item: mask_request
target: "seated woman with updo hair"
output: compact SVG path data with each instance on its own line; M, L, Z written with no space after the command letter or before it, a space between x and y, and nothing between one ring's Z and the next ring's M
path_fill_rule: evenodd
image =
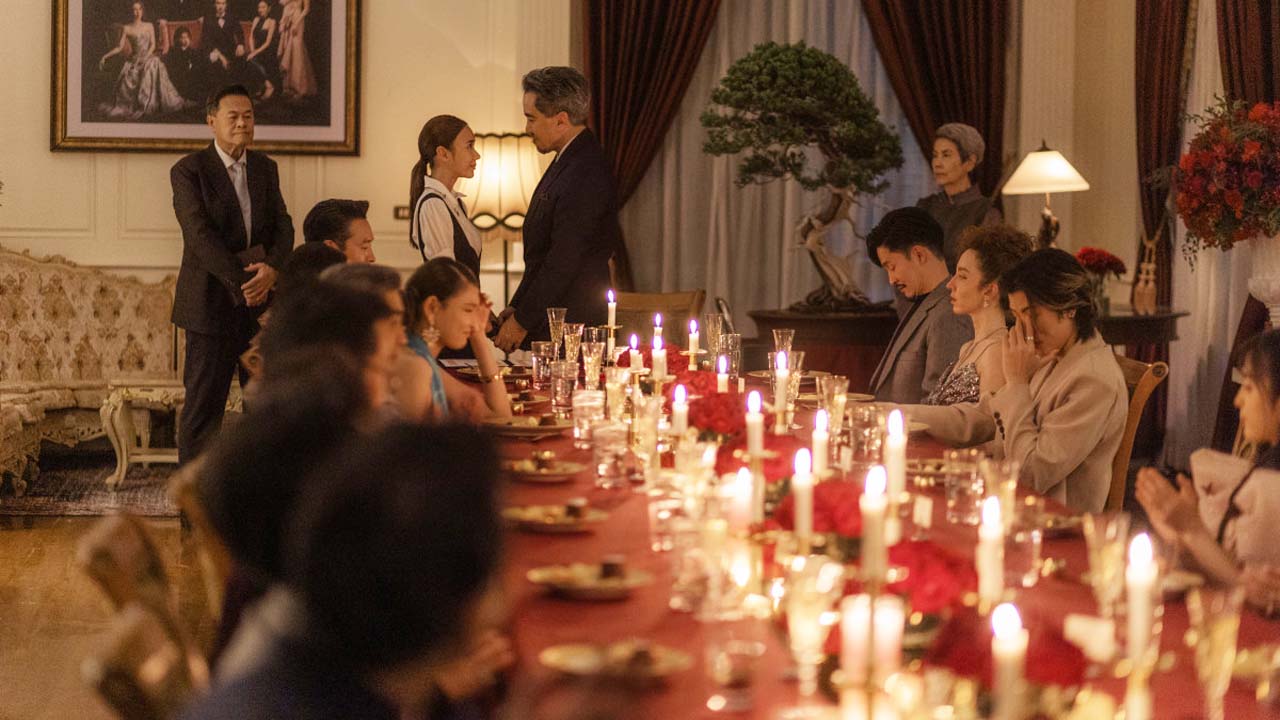
M393 389L394 398L406 418L437 421L476 422L489 417L510 417L512 413L509 397L485 330L489 320L491 305L480 291L477 278L466 266L452 258L440 257L431 260L417 269L405 284L405 324L411 353L405 353L395 375L399 381ZM469 345L474 354L482 383L480 393L441 369L437 359L444 348L459 350Z
M1112 462L1121 440L1128 409L1128 391L1113 352L1096 330L1097 309L1093 301L1088 274L1069 253L1052 247L1033 252L1000 277L1000 290L1015 320L1000 349L1004 385L993 393L984 393L977 403L961 403L933 409L931 414L915 414L930 424L930 433L946 442L963 446L983 444L994 457L1016 459L1021 464L1021 484L1041 494L1055 498L1076 512L1101 512L1110 488Z

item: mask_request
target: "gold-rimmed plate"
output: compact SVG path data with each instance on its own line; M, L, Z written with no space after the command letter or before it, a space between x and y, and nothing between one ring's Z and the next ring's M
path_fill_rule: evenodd
M551 593L570 599L593 601L612 601L626 599L634 589L652 583L654 577L646 571L626 567L622 577L601 578L601 564L571 563L564 565L553 565L530 569L527 574L527 580L548 589Z
M541 467L532 459L504 460L501 465L502 469L511 475L516 479L528 482L543 483L561 483L569 481L576 475L586 470L587 466L581 463L562 460L552 460Z
M692 657L681 651L664 646L633 641L620 641L606 645L584 644L567 644L548 647L539 653L539 662L549 668L566 674L585 677L605 675L622 677L630 679L660 679L688 669L693 665Z
M553 534L567 534L591 532L594 525L604 521L609 514L596 508L583 508L579 516L572 516L568 513L565 505L529 505L508 507L502 511L503 518L519 529L529 532Z
M572 429L572 422L566 419L552 418L544 422L543 417L537 416L516 416L508 418L491 418L481 421L482 427L498 435L520 438L539 437L560 433Z

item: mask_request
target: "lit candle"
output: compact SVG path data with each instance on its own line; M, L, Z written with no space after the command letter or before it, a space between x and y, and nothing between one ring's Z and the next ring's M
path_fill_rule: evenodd
M871 615L871 599L869 595L861 594L844 598L841 603L841 644L840 667L847 681L861 685L867 678L869 661L873 684L882 685L889 676L898 671L901 663L901 649L905 618L905 608L901 598L893 595L881 595L876 597L874 619ZM874 651L868 649L868 628L874 623Z
M750 587L755 574L754 569L755 564L751 544L747 542L736 541L731 544L729 563L729 574L731 582L740 591Z
M763 437L764 431L764 418L761 412L761 400L758 391L752 391L747 397L747 412L745 418L748 454L754 457L760 456L764 449Z
M795 529L796 534L803 544L813 535L813 486L812 463L809 450L801 448L796 454L794 461L794 470L790 486L794 497Z
M1003 564L1004 532L999 501L998 497L990 496L983 501L981 512L981 524L978 531L979 539L976 560L979 584L979 600L989 607L999 602L1003 593Z
M864 688L851 688L840 691L839 716L840 720L898 720L902 717L896 709L894 699L884 692L870 691Z
M866 579L883 580L887 570L887 557L884 534L884 525L887 503L885 495L887 479L884 467L877 464L869 470L865 480L863 493L860 499L863 535L861 549L862 570Z
M608 320L606 356L611 363L614 359L615 343L614 329L616 325L616 316L617 306L615 293L611 288L607 292L607 306L608 310L607 319Z
M1140 533L1134 537L1129 546L1129 559L1126 571L1128 636L1127 641L1128 656L1137 668L1145 660L1151 635L1154 590L1157 578L1157 568L1153 561L1152 543L1148 534Z
M654 337L658 337L662 336L663 319L661 313L655 313L654 320Z
M637 371L644 367L643 358L641 353L638 349L638 336L633 333L630 337L630 367L633 372Z
M905 422L901 410L895 409L890 412L887 421L887 435L884 448L884 461L888 478L888 495L891 502L897 504L901 499L901 495L906 491L905 480L905 458L907 439L904 426Z
M728 383L729 377L727 372L728 368L728 357L721 355L717 361L717 393L728 393Z
M775 416L774 434L781 435L787 431L786 418L787 401L790 381L790 375L787 355L784 351L776 353L774 406Z
M689 340L690 366L692 370L697 368L697 356L699 352L699 346L700 336L697 321L691 319L689 325Z
M653 347L651 355L652 377L656 380L665 378L667 374L666 351L663 347L663 342L661 334L653 336Z
M725 489L722 493L722 498L725 504L725 516L729 523L730 529L735 532L744 532L748 530L753 518L753 509L754 491L752 474L747 468L743 467L734 475L726 475L721 478Z
M683 435L686 431L688 427L688 414L689 410L687 400L687 392L684 385L680 384L675 388L672 406L672 415L671 422L673 435Z
M819 409L815 416L815 428L812 435L813 473L820 477L827 471L829 462L829 436L828 427L829 421L827 411Z
M1023 627L1017 610L1012 604L1004 603L997 607L992 614L993 635L992 646L995 710L993 717L999 720L1014 720L1021 717L1021 693L1028 640L1028 633Z

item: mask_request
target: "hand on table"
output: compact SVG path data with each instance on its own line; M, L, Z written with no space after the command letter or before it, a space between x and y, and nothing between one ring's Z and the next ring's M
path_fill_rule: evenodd
M1198 498L1191 480L1182 474L1178 474L1176 490L1155 468L1147 467L1138 471L1136 486L1136 497L1146 511L1153 526L1161 537L1167 542L1177 542L1180 536L1192 529L1200 522L1198 510Z
M1007 384L1028 384L1031 378L1048 360L1036 354L1033 332L1029 326L1020 316L1006 335L1002 348L1002 366Z
M256 262L245 267L246 271L255 273L253 277L241 286L247 305L254 308L265 303L271 290L274 286L277 276L276 270L266 263Z
M518 349L527 335L526 329L521 326L514 314L509 314L502 323L494 340L495 345L505 352L509 353Z

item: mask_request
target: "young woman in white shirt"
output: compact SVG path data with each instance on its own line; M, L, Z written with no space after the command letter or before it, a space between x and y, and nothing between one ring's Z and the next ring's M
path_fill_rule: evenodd
M439 257L453 258L468 268L478 277L480 270L481 239L479 232L468 217L460 196L453 191L458 178L473 177L480 154L475 150L475 135L465 122L451 115L439 115L428 120L421 130L418 141L419 157L411 172L410 201L413 209L410 237L411 242L420 252L424 262Z

